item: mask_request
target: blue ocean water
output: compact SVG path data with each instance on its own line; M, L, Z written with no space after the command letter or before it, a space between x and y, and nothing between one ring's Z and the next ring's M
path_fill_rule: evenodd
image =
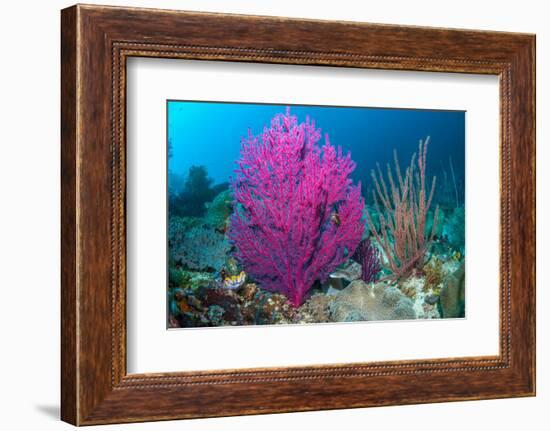
M332 145L342 147L344 151L351 151L352 159L358 164L353 176L354 181L361 181L364 195L371 188L370 172L379 162L383 167L388 162L393 163L393 150L396 150L402 168L408 164L413 153L418 150L418 141L430 136L427 160L427 177L436 176L439 189L450 186L453 176L458 189L458 200L462 205L464 198L465 148L465 111L457 111L381 108L290 105L291 114L296 115L301 123L308 116L315 121L316 126L328 135ZM177 191L191 166L204 165L215 184L227 182L232 175L239 155L241 139L248 134L249 128L254 135L260 134L276 114L285 112L287 105L182 101L169 100L167 104L168 124L167 137L170 149L169 165L169 191Z

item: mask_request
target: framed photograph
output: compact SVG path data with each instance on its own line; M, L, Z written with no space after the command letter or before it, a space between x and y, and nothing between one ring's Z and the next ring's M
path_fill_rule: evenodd
M76 425L97 424L529 396L535 392L535 35L81 5L62 10L62 398L61 419Z

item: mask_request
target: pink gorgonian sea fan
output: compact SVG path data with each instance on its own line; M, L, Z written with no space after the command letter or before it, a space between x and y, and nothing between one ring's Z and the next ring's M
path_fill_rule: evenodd
M278 114L271 120L271 127L267 128L258 136L249 135L242 140L241 154L232 184L234 198L237 204L231 218L229 237L237 247L236 255L246 270L264 289L284 294L294 306L299 307L316 280L323 282L336 267L352 255L361 239L364 229L362 214L364 203L361 193L360 184L353 185L350 176L356 165L349 154L343 155L340 147L336 148L331 145L326 134L324 144L320 146L321 132L309 118L298 124L297 117L290 114L288 107L285 114Z

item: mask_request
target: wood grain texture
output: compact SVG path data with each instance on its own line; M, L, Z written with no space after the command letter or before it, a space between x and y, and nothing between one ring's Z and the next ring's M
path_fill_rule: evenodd
M535 39L533 35L307 20L77 5L62 12L62 419L76 425L373 406L535 395L535 107ZM446 358L428 360L300 367L126 375L125 324L126 271L125 250L126 59L131 56L369 68L493 74L500 76L501 134L501 207L500 354L495 357Z
M61 294L61 311L62 315L61 338L61 415L64 420L73 423L77 422L78 399L77 390L77 341L76 258L76 150L76 65L77 61L76 40L77 29L76 24L76 8L72 8L62 13L61 30L61 185L61 253L62 257L61 276L62 289Z

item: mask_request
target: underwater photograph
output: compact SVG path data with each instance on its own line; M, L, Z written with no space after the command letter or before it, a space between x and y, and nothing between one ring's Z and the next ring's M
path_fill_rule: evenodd
M302 324L460 318L465 318L465 111L360 107L293 105L167 100L167 328L189 328L255 325Z

